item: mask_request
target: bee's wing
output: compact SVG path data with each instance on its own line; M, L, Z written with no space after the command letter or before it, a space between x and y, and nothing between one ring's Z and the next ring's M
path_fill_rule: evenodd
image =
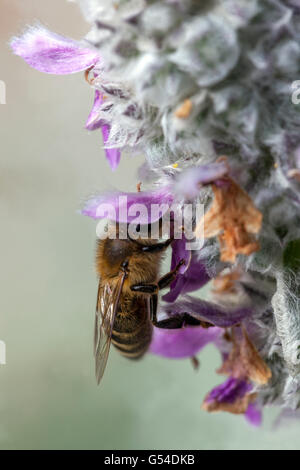
M108 358L111 340L112 330L116 313L118 308L119 301L125 277L125 273L113 287L107 283L108 284L103 284L99 281L95 319L94 339L95 370L97 383L99 384L104 372Z

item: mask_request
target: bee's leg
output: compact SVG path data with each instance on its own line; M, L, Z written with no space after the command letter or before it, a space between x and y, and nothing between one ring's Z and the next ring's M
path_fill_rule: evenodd
M158 323L157 318L157 312L158 298L157 294L153 294L147 298L147 304L149 317L154 326L157 326Z
M191 317L186 314L180 315L175 315L175 316L158 321L157 318L158 296L155 292L155 294L149 295L147 299L147 307L150 320L154 326L159 328L172 329L177 329L181 328L185 325L191 323L194 325L199 323L195 319Z
M163 289L169 286L175 279L181 266L185 264L185 260L183 258L176 266L174 269L165 275L160 279L159 278L158 284L159 290Z
M157 295L155 294L147 298L147 302L149 317L153 325L159 328L164 329L180 329L186 326L202 326L201 321L196 320L196 319L188 314L184 313L179 315L175 315L165 319L161 320L157 320Z
M183 313L171 316L162 320L157 320L158 295L155 293L147 297L147 307L150 320L154 326L164 329L180 329L186 326L200 326L204 328L208 328L213 326L213 325L196 318L187 313ZM196 369L196 360L193 361L195 367Z
M182 327L185 323L185 319L182 317L180 318L176 316L159 321L157 319L158 294L153 294L147 298L147 304L150 321L151 321L153 325L159 328L172 329L177 329Z
M151 321L153 325L159 328L170 329L177 329L181 328L186 324L186 320L184 316L180 317L176 316L172 317L159 321L157 319L158 294L153 294L147 298L147 304L150 321Z
M158 285L156 284L133 284L135 285L131 285L130 288L133 292L138 292L148 294L155 294L158 290Z
M203 328L207 328L215 326L205 322L194 317L187 313L176 314L162 320L157 320L157 296L155 294L148 299L148 309L150 320L152 321L153 325L159 328L166 329L179 329L183 328L187 326L200 326Z
M176 277L180 268L184 263L185 265L185 261L183 258L176 266L175 268L160 279L159 280L156 284L152 283L146 284L134 284L130 286L130 289L134 292L138 292L148 294L155 294L160 290L165 288L169 286L173 280L175 280Z

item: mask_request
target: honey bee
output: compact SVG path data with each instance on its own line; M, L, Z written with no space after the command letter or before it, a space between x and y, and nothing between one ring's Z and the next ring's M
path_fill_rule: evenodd
M169 286L176 277L180 268L186 262L182 259L173 270L159 279L160 266L164 252L172 242L172 238L162 242L157 240L141 238L135 239L130 238L122 239L118 235L116 239L106 238L97 242L96 263L96 269L99 276L99 282L96 307L94 338L94 347L96 379L98 384L103 376L109 353L111 342L123 356L132 359L142 358L151 343L153 325L166 328L173 327L172 321L165 320L158 322L157 317L158 291Z

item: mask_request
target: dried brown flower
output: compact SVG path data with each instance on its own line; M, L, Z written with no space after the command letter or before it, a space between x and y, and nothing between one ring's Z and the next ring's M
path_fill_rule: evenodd
M220 244L221 256L221 261L235 262L237 254L249 255L259 249L259 244L253 235L260 231L262 220L262 214L254 205L251 199L245 191L234 181L229 177L225 177L220 185L213 184L212 187L215 198L210 208L204 217L204 234L205 238L209 238L218 236Z
M229 375L235 378L250 380L260 385L264 385L268 382L272 375L271 371L263 359L262 359L257 350L251 341L244 328L242 328L242 338L239 342L234 335L232 336L233 346L230 354L223 364L217 372L221 374Z
M225 411L234 414L243 414L247 411L249 404L255 400L257 394L248 394L243 397L236 400L232 403L225 402L221 402L216 400L212 401L203 401L201 408L206 411L211 412Z

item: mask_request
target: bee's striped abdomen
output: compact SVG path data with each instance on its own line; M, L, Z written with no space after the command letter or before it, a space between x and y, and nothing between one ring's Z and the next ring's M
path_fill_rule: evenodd
M148 317L148 313L146 307L145 307L133 312L119 311L116 316L112 332L112 342L113 344L123 356L133 359L137 359L144 355L150 344L152 336L152 325Z

